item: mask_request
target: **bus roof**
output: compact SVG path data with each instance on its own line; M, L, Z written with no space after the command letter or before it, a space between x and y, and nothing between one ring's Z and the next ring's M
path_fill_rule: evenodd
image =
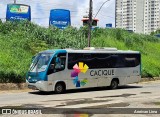
M61 52L74 53L123 53L130 54L128 53L133 54L137 54L135 53L139 54L140 52L139 51L125 50L118 50L115 48L108 48L104 49L93 49L89 50L85 49L85 50L80 49L82 50L78 49L59 49L47 50L40 53L56 53L54 52L58 53L60 52L63 53Z
M68 53L141 53L137 51L136 51L126 50L128 51L122 50L113 51L111 50L67 50Z

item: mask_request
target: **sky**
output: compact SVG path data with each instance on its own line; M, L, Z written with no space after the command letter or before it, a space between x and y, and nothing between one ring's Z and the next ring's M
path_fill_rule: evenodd
M75 27L79 27L82 26L82 21L80 20L84 17L83 16L88 14L89 4L89 0L17 0L17 3L22 4L26 4L31 6L31 12L32 22L33 22L42 26L48 27L49 23L49 18L50 10L53 9L67 9L71 11L71 25ZM115 0L93 0L93 16L95 16L99 9L105 1L107 1L102 8L96 18L99 19L98 27L105 27L105 24L110 23L112 23L114 28L115 24ZM4 22L6 15L6 10L7 4L12 3L13 3L14 0L0 0L0 17Z

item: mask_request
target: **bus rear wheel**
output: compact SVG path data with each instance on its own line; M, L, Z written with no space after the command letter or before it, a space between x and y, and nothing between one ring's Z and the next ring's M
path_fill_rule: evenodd
M64 92L65 91L65 87L63 83L60 83L56 84L55 88L55 92L58 94L60 94Z
M113 89L117 89L118 85L118 80L112 80L111 85L110 83L110 88Z

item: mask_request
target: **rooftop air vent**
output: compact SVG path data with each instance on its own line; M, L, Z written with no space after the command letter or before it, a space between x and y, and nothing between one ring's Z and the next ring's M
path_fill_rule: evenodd
M89 50L102 51L117 51L117 48L104 47L87 47L83 49L85 50Z

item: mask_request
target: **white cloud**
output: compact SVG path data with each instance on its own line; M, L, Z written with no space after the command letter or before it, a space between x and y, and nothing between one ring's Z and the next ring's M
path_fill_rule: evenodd
M71 12L71 17L72 25L74 26L78 26L82 24L81 20L83 16L84 15L85 15L87 10L89 7L89 0L17 0L17 3L26 4L30 5L31 6L32 14L32 21L44 26L48 26L49 22L49 14L51 9L61 8L64 9L69 9ZM97 17L99 20L99 26L101 27L105 27L105 24L108 23L113 23L114 25L115 19L115 7L114 9L115 4L115 0L111 0L105 4L102 8ZM0 16L1 18L5 18L6 12L6 7L8 3L13 3L13 0L1 0L0 7ZM95 15L100 7L106 0L93 0L93 5L94 15Z

